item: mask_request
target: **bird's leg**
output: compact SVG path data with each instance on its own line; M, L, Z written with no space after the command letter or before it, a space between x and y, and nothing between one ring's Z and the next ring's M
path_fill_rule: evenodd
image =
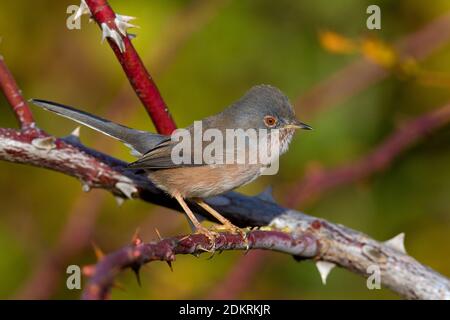
M229 231L233 233L243 235L241 236L245 237L245 233L243 230L236 226L232 224L229 220L224 217L205 202L201 199L197 198L194 201L205 210L218 220L222 225L216 228L222 230Z
M202 226L191 210L188 206L184 199L179 195L174 195L174 197L178 202L181 206L185 212L188 218L192 223L195 229L195 232L201 234L205 235L211 242L214 245L215 243L215 239L217 235L213 232Z

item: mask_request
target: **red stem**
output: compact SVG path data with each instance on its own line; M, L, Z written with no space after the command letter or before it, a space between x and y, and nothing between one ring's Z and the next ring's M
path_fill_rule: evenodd
M24 99L18 86L13 76L7 67L2 56L0 54L0 86L5 96L13 110L20 124L22 129L26 129L34 127L35 123L30 109L27 103Z
M146 109L159 133L169 135L176 129L176 125L169 112L167 106L160 93L156 85L143 63L131 42L129 38L122 35L120 35L125 47L124 52L121 52L116 43L109 38L107 39L129 80L134 90ZM92 14L92 17L100 27L104 22L111 29L116 31L120 34L115 23L116 15L106 0L85 0Z

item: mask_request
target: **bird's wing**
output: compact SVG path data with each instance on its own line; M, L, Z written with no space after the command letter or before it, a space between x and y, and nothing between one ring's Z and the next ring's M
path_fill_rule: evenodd
M172 150L176 143L171 141L167 141L150 150L137 160L133 162L128 165L129 168L154 170L163 169L185 167L190 166L205 165L203 164L196 164L192 161L181 163L174 161L172 154ZM190 149L183 152L188 152L190 157ZM182 156L183 151L179 152Z
M189 148L180 148L174 149L178 142L170 140L162 143L146 153L136 161L129 164L130 168L155 170L162 169L185 167L200 166L218 164L229 164L247 162L249 161L249 154L252 153L255 155L255 148L249 147L249 141L245 140L244 145L240 145L236 144L231 146L223 140L214 145L209 141L202 141L201 148L196 149L193 142Z

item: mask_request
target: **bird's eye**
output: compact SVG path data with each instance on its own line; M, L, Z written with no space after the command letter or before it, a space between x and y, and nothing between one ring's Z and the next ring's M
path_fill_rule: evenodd
M275 125L277 121L275 117L271 116L265 116L264 119L264 124L265 122L266 126L271 127L275 126Z

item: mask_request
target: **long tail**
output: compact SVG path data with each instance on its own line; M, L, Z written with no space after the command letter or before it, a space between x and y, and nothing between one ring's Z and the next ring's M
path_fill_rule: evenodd
M144 154L150 150L153 149L161 143L170 139L170 137L143 131L132 129L110 121L71 107L49 101L37 99L31 99L30 102L46 110L51 111L59 115L70 119L91 128L111 137L119 140L136 150L141 154Z

